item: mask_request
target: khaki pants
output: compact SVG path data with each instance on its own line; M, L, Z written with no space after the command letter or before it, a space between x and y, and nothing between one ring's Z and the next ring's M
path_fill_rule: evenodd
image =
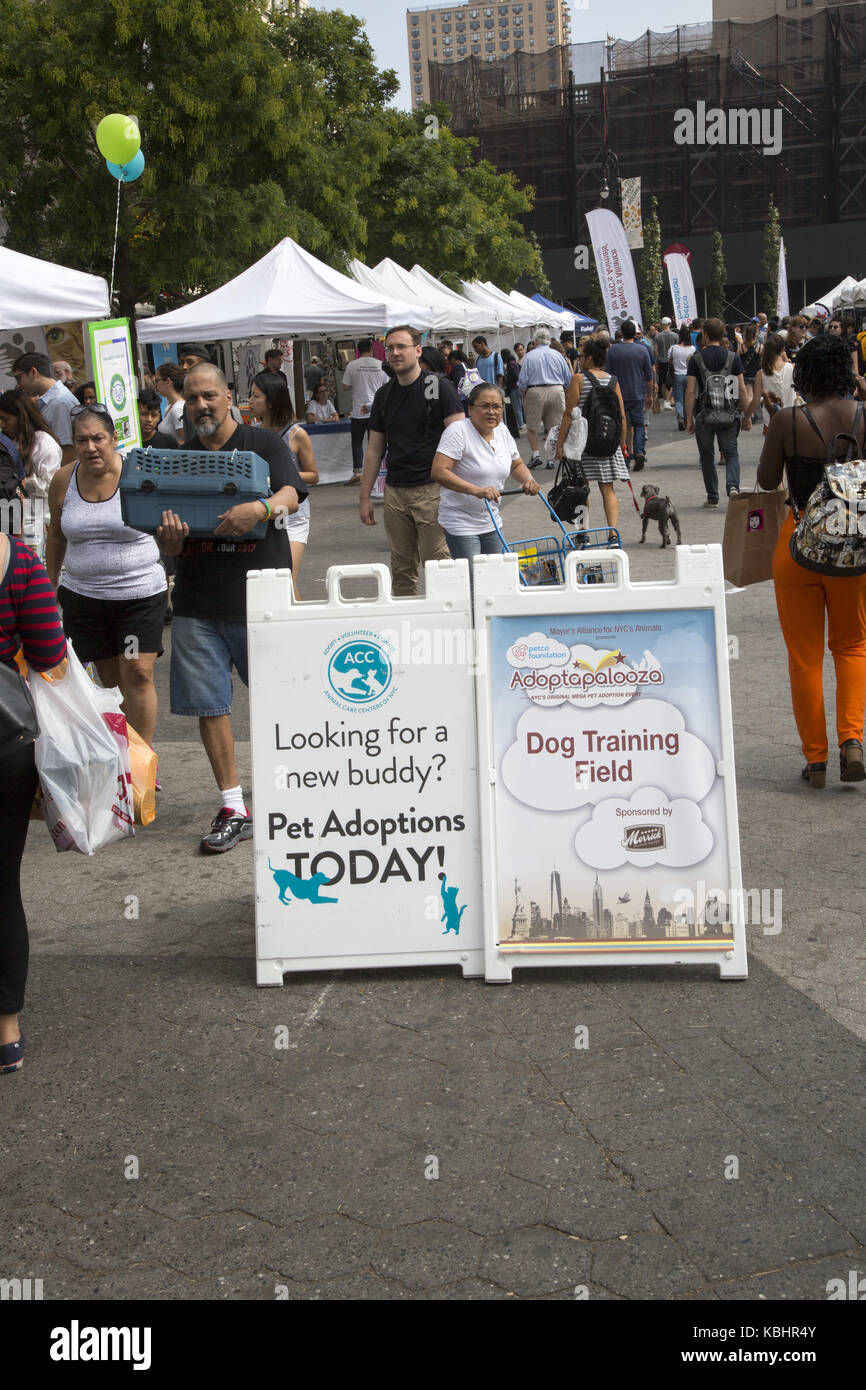
M417 594L419 561L450 559L449 552L444 534L438 522L440 489L438 484L431 483L416 487L402 487L386 486L384 493L384 523L391 550L392 589L395 596L412 596Z

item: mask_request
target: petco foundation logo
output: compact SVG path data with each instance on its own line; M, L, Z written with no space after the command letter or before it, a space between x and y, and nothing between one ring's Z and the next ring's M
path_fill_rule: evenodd
M778 156L782 147L782 108L735 108L726 112L719 108L708 108L705 100L696 102L696 109L680 108L674 112L674 142L680 145L760 145L764 156Z
M367 630L362 630L334 640L325 650L324 655L328 658L326 695L343 710L378 709L394 695L392 652L378 635Z
M620 842L626 850L635 851L650 851L666 848L665 828L661 825L629 826L624 839Z

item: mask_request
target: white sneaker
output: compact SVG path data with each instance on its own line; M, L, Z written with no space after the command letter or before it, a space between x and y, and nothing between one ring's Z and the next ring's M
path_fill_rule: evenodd
M664 409L669 411L675 409L672 403L668 401L664 405Z

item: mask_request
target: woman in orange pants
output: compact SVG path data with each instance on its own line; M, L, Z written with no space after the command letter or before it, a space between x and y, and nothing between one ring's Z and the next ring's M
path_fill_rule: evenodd
M828 747L823 688L825 613L828 621L828 645L834 661L836 680L836 720L842 782L866 780L863 758L863 733L866 710L866 577L832 577L811 571L794 561L789 548L796 521L791 514L783 524L774 557L773 572L778 613L788 654L792 702L806 764L801 776L813 787L825 787ZM785 474L790 496L799 512L821 480L827 456L827 443L838 433L855 434L862 450L866 428L862 405L852 399L855 386L850 356L837 338L821 335L806 343L796 358L793 386L808 403L808 417L803 407L785 408L774 414L766 436L757 475L759 485L767 490L777 488Z

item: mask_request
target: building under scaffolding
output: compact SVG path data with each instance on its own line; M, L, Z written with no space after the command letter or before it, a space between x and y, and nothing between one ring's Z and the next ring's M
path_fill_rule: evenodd
M866 3L834 6L798 22L777 15L754 24L727 21L685 26L663 35L649 32L636 41L573 46L567 86L546 91L547 55L517 53L502 61L430 65L432 100L448 103L455 133L478 138L478 154L536 189L535 207L525 223L538 236L555 294L585 296L587 276L576 268L573 248L588 241L585 213L598 205L604 170L622 177L641 176L645 216L651 193L657 197L663 244L685 240L692 249L696 285L708 283L710 234L723 232L732 309L753 310L769 195L779 207L794 301L814 297L846 274L866 277ZM781 149L767 154L761 144L676 144L674 137L678 112L736 108L781 113ZM585 80L592 62L601 58L594 81Z

